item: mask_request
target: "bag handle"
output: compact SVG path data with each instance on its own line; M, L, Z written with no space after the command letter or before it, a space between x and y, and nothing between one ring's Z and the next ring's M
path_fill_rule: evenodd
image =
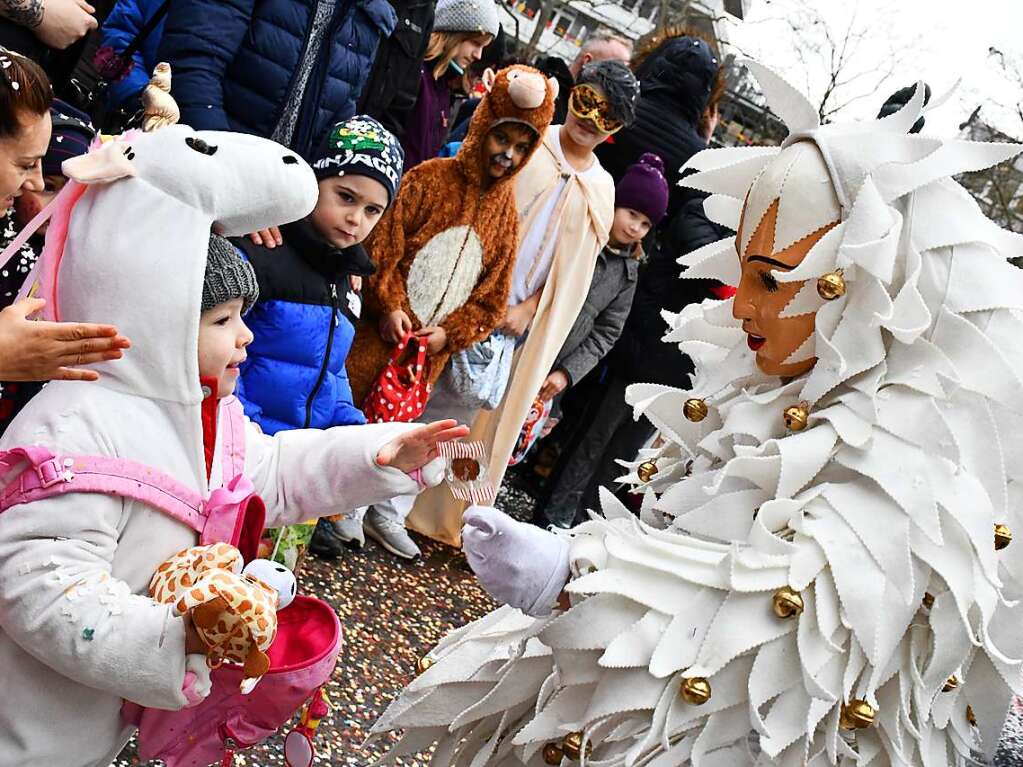
M397 366L406 349L414 339L417 343L418 347L415 360L416 364L416 374L413 382L417 384L425 373L426 365L427 347L426 343L417 339L413 332L408 332L404 337L402 341L397 344L390 358L390 365Z

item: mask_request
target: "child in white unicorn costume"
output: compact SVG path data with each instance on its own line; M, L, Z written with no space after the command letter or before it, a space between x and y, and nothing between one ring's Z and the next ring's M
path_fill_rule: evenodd
M316 203L317 186L311 169L296 155L275 143L245 135L195 131L178 125L150 134L131 135L64 164L72 181L51 221L43 269L31 277L61 319L114 321L135 340L131 356L99 366L101 381L85 386L56 381L45 388L15 420L0 442L0 448L37 445L64 455L106 456L152 467L206 498L230 478L221 476L224 418L223 394L200 386L198 343L205 268L211 227L225 235L237 235L302 218ZM51 479L67 482L68 493L9 507L0 517L0 764L27 767L106 767L126 742L132 728L120 718L123 702L174 711L194 702L200 686L186 686L186 619L145 595L150 579L163 560L198 541L192 528L143 503L116 495L76 492L73 470ZM363 426L321 431L291 431L270 438L248 423L244 426L245 474L266 505L266 523L277 526L365 505L422 488L413 476L436 452L436 441L467 432L443 424L424 427Z
M437 744L433 764L480 767L583 763L604 766L858 765L933 767L965 764L974 749L993 755L1013 691L1019 693L1023 648L1023 559L1006 546L1022 518L1023 273L1005 261L1023 252L1021 238L995 227L951 176L1011 159L1022 147L905 135L922 112L922 87L904 110L883 120L820 126L813 106L778 76L751 63L772 107L792 131L780 148L708 150L692 158L687 185L709 192L707 213L739 234L686 255L687 275L739 286L734 300L709 301L669 317L668 341L693 358L697 371L691 392L646 383L630 387L628 400L659 427L665 441L630 464L630 480L646 490L639 520L605 492L602 514L564 534L529 528L485 507L469 510L463 535L468 559L487 590L508 605L447 637L419 665L426 669L386 711L375 731L405 728L394 755Z

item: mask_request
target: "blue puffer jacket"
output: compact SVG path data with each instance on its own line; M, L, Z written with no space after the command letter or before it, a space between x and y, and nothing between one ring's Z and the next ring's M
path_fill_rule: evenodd
M158 59L173 66L173 93L181 109L182 122L198 129L241 131L269 138L280 119L314 19L317 0L174 0L168 13ZM371 69L378 42L391 34L396 24L396 15L387 0L339 0L307 84L291 147L308 159L332 124L355 115L356 104Z
M245 319L255 337L243 364L237 393L247 415L269 434L296 428L319 428L366 423L362 412L354 405L345 365L354 335L354 324L358 315L359 297L350 290L348 275L368 276L375 270L364 249L358 245L339 251L320 240L306 221L282 227L284 246L269 250L241 238L235 241L252 263L259 281L260 299Z
M144 25L159 10L163 0L119 0L103 23L101 45L111 47L118 53L124 52L135 39ZM139 94L149 82L152 71L158 61L157 54L166 20L165 16L147 36L133 56L134 67L125 78L110 85L109 94L111 104L118 105Z

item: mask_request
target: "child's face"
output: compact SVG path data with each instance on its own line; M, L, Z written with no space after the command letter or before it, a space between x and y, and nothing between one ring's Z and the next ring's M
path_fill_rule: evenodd
M15 213L18 224L23 227L30 221L63 189L67 182L67 178L61 175L43 175L44 187L42 191L24 190L21 195L15 199ZM44 235L48 226L49 220L37 229L38 235Z
M246 347L253 341L253 335L242 319L241 314L243 302L239 297L218 305L201 313L198 342L199 372L202 378L217 379L217 398L223 398L233 393L237 382L240 366L246 359Z
M380 182L365 176L355 175L343 175L324 179L319 182L319 196L316 206L310 216L310 221L318 234L336 248L346 248L361 242L369 235L388 205L387 189Z
M520 166L532 147L536 139L536 133L527 126L513 123L504 123L493 128L485 135L481 150L481 156L485 173L492 179L496 180L512 173Z
M644 214L630 208L619 207L615 209L615 214L609 240L620 247L631 246L641 241L649 232L652 226L650 219Z

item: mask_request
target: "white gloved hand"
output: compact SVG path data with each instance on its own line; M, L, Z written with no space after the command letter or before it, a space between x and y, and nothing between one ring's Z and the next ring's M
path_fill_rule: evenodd
M570 576L568 542L559 536L530 524L519 522L492 507L472 506L464 514L462 531L463 549L471 568L487 592L498 602L512 606L531 616L542 617L550 614Z

